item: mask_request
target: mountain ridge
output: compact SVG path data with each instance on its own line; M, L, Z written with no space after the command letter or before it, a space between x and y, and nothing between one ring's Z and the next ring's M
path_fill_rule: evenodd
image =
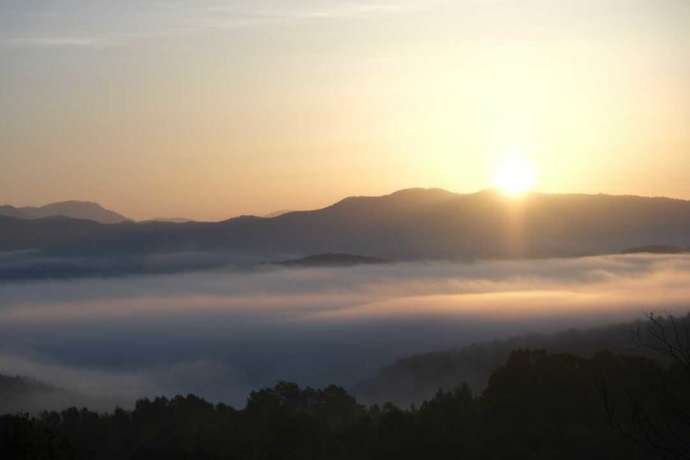
M400 260L436 259L456 260L504 258L534 258L580 256L619 253L630 248L660 245L690 247L690 201L668 198L607 195L531 193L517 198L507 197L492 189L469 194L456 194L442 189L404 189L384 196L348 197L322 209L290 212L273 218L242 216L218 222L163 223L119 223L102 227L76 221L44 222L5 218L0 223L0 250L36 249L75 254L142 254L166 252L193 251L251 255L267 258L295 258L324 253L364 254L370 257Z
M0 206L0 215L24 219L37 219L62 216L68 218L89 220L105 224L109 224L126 222L130 220L126 217L114 211L107 209L95 202L87 201L70 200L51 203L42 206L34 207L30 206L26 207L16 207L9 205L4 205Z

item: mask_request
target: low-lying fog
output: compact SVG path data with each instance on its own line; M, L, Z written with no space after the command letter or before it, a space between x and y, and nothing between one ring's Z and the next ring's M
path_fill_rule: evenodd
M0 288L0 373L28 376L112 403L130 405L136 397L189 392L241 406L249 391L284 379L317 386L334 383L347 386L373 374L378 368L404 356L532 331L548 331L639 318L646 312L687 312L690 308L690 257L636 255L551 260L482 262L463 264L441 263L412 263L327 269L289 269L265 267L255 271L225 271L102 279L3 283Z

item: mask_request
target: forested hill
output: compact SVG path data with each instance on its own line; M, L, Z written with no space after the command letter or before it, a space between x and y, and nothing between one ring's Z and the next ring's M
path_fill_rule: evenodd
M512 353L506 364L494 372L484 393L475 397L467 386L458 386L449 392L441 392L416 408L402 410L391 404L364 407L338 386L317 390L286 383L251 393L245 409L237 410L223 404L214 405L192 395L138 401L133 411L119 410L105 415L76 408L32 418L25 416L0 416L0 457L10 459L239 459L323 460L450 459L545 459L580 460L586 458L615 459L684 459L689 451L690 425L678 415L689 409L688 369L680 365L666 370L651 360L603 353L588 359L565 354L550 355L544 352L520 351ZM639 417L644 417L645 424L638 424Z
M648 348L641 345L650 337L644 321L584 329L572 329L551 334L530 334L487 342L481 342L457 349L416 355L403 358L379 371L374 377L355 386L352 391L361 400L368 403L391 401L403 406L424 401L433 396L439 388L452 389L459 382L467 382L474 391L483 391L493 371L505 362L512 351L518 349L542 349L552 353L568 353L582 357L590 357L604 350L630 355L656 357ZM680 327L690 330L690 314L682 318L675 319Z

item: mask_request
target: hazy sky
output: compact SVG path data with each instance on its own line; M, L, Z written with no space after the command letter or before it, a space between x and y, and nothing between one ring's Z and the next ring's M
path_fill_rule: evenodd
M543 191L572 191L666 195L690 199L690 2L686 0L351 0L187 0L0 0L0 203L31 205L66 199L91 199L135 218L170 216L215 219L241 214L323 206L349 194L380 194L411 186L430 186L468 193L488 187L501 158L517 153L529 158L538 168L537 188Z

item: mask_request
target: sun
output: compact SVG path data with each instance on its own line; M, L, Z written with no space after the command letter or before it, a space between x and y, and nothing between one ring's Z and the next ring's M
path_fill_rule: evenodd
M495 186L504 193L511 196L521 195L529 191L534 187L536 178L535 168L529 160L517 156L513 156L502 161L497 167L494 182Z

